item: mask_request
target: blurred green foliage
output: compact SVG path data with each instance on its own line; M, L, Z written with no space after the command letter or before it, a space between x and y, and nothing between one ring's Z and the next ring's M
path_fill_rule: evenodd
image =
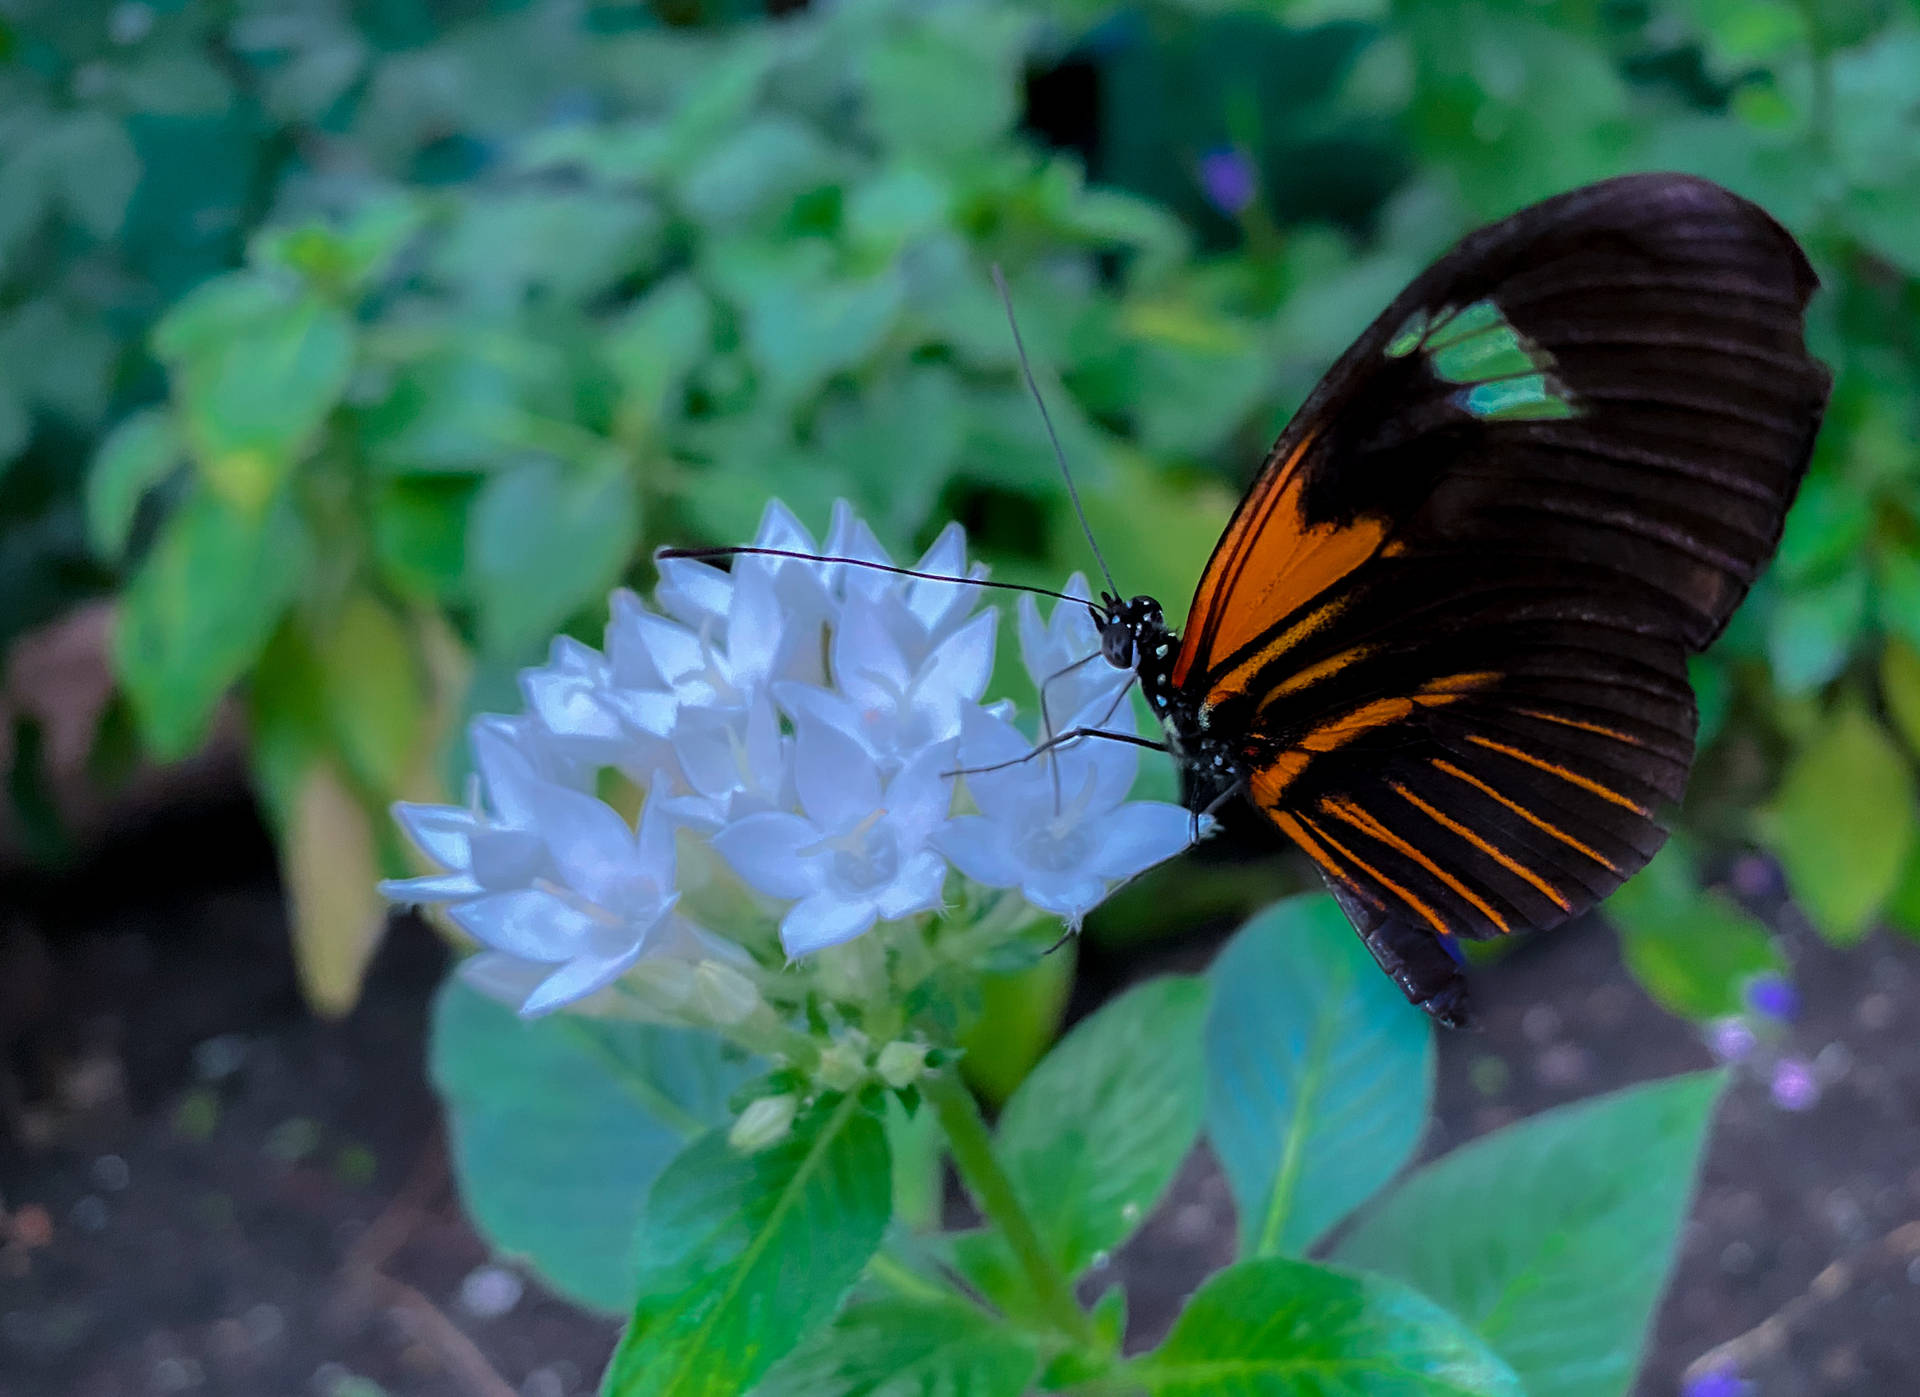
M1888 0L1146 0L1142 3L852 0L771 18L742 6L479 0L179 0L105 5L15 2L0 26L0 642L85 591L122 587L114 660L144 743L161 758L194 750L225 693L240 687L260 786L300 886L318 888L394 858L382 808L447 786L439 752L465 711L513 704L511 677L558 627L594 633L606 593L660 542L743 538L773 493L816 522L845 494L903 551L959 516L1004 577L1057 579L1086 560L987 272L1002 264L1096 528L1123 584L1181 604L1236 494L1286 414L1378 307L1461 231L1566 186L1640 167L1696 170L1760 200L1803 238L1826 280L1811 333L1837 380L1827 431L1773 571L1697 673L1706 746L1686 816L1699 848L1754 841L1778 853L1810 918L1840 940L1888 917L1920 935L1920 842L1911 771L1920 716L1920 6ZM1705 1015L1736 1006L1741 976L1772 963L1762 932L1673 855L1618 906L1635 968L1672 1008ZM349 1003L380 909L337 895L297 909L303 962L318 1003ZM1198 171L1222 150L1250 159L1257 188L1245 209L1215 208Z

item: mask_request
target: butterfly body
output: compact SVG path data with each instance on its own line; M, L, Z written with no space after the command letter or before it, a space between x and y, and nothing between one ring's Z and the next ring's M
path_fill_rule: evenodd
M1685 660L1712 640L1772 554L1824 410L1829 378L1803 347L1802 310L1817 283L1797 245L1765 212L1709 182L1674 174L1613 179L1544 202L1471 236L1414 281L1337 362L1281 435L1202 574L1183 635L1171 631L1153 599L1105 597L1095 610L1108 662L1134 670L1187 778L1187 802L1198 811L1241 792L1314 862L1378 960L1413 1000L1450 1023L1467 1011L1453 943L1553 925L1593 905L1645 863L1665 839L1659 813L1683 794L1697 721Z

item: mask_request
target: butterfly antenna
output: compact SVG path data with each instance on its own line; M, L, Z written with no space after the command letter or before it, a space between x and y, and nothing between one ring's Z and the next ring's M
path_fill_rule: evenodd
M1072 474L1043 396L1034 376L1019 328L1009 290L1001 268L996 262L990 271L1006 311L1022 373L1036 403L1061 470L1073 508L1095 559L1105 580L1108 594L1117 597L1120 591L1098 545L1085 512Z
M861 559L817 554L759 546L722 545L718 546L668 547L657 549L653 557L660 559L712 560L746 555L776 557L821 564L845 566L930 581L1030 593L1084 605L1087 599L1045 587L983 578L934 573Z

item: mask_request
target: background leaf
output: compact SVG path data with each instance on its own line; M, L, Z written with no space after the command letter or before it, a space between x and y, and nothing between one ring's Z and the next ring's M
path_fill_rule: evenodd
M291 501L281 497L261 511L246 510L203 488L195 490L171 515L122 600L114 644L115 671L131 696L146 745L161 758L179 758L200 745L220 697L253 663L301 583L308 552L307 537Z
M1701 888L1692 858L1678 842L1670 842L1650 863L1609 898L1605 912L1619 930L1622 955L1637 981L1670 1011L1700 1020L1742 1011L1744 984L1758 974L1786 971L1786 962L1764 923L1749 914L1725 894Z
M1230 1392L1251 1397L1375 1397L1522 1397L1523 1388L1504 1364L1451 1315L1413 1291L1389 1281L1278 1258L1242 1262L1212 1276L1189 1301L1162 1347L1127 1370L1154 1397L1193 1397Z
M1339 1244L1339 1260L1410 1283L1463 1318L1512 1366L1530 1397L1619 1397L1630 1388L1653 1307L1665 1283L1722 1076L1710 1072L1649 1084L1543 1113L1462 1147L1407 1178Z
M635 1311L602 1383L608 1397L739 1397L777 1360L832 1317L882 1239L890 1211L889 1154L884 1126L849 1096L819 1105L799 1119L787 1141L754 1155L740 1155L717 1130L693 1142L661 1175L648 1198L636 1239L640 1264Z
M1793 894L1815 925L1829 939L1848 944L1864 935L1894 889L1917 832L1914 780L1906 758L1876 721L1851 701L1833 711L1794 756L1771 807L1761 815L1761 828L1785 867Z
M372 815L330 763L320 762L309 767L294 796L282 844L282 867L296 967L309 1004L331 1018L346 1014L357 1000L362 977L391 913L377 886L381 870Z
M629 1310L634 1297L634 1256L629 1241L652 1183L688 1139L727 1119L726 1099L751 1073L750 1065L705 1033L570 1015L525 1020L456 979L448 981L436 1001L430 1046L433 1083L448 1107L453 1158L466 1210L496 1247L529 1260L551 1286L576 1302L611 1313Z
M1322 893L1285 900L1253 919L1224 948L1211 968L1212 1006L1206 1025L1207 1138L1228 1177L1239 1216L1242 1247L1249 1254L1297 1254L1397 1173L1416 1147L1429 1113L1433 1072L1432 1033L1425 1015L1412 1008L1377 967L1334 901Z

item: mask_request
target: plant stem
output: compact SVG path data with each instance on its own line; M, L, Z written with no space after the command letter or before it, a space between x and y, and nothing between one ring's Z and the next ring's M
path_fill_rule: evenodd
M945 1132L956 1167L981 1210L1007 1241L1048 1321L1075 1342L1091 1350L1098 1343L1088 1316L1077 1302L1069 1282L1050 1257L1012 1183L993 1154L990 1136L973 1095L953 1071L930 1074L921 1084Z

